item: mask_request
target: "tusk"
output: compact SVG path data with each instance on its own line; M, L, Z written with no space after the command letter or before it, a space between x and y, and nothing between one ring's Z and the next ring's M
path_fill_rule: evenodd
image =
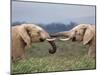
M65 41L70 40L70 38L65 38L67 39L60 39L58 40Z
M51 38L53 39L45 39L48 41L53 41L57 39L55 38Z

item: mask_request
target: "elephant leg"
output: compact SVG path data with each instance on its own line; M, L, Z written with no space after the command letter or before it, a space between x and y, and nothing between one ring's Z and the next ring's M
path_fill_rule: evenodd
M14 56L11 57L13 63L17 62L16 61L16 57Z
M12 62L15 62L20 59L26 59L26 55L25 50L21 49L20 50L19 52L18 50L13 52L12 57Z
M91 57L95 58L96 56L96 51L94 50L97 50L93 47L90 47L88 52L88 56Z
M22 50L20 56L21 59L26 59L26 54L25 50Z
M16 50L12 50L12 57L11 55L12 62L16 62L17 58L17 51Z

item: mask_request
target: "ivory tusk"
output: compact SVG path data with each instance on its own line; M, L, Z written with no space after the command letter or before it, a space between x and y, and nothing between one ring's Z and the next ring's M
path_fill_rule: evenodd
M53 39L45 39L48 41L53 41L57 39L55 38L51 38Z
M70 40L70 38L65 38L67 39L60 39L58 40L65 41Z

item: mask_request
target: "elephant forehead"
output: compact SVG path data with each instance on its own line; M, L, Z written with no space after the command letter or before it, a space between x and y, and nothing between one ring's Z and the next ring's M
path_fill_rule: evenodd
M36 28L42 31L43 29L41 27L37 26L36 27Z
M42 28L38 26L33 24L33 28L34 27L39 30L42 31L43 31L43 28Z
M90 26L90 24L80 24L73 28L74 29L78 29L87 28L85 27Z
M75 27L74 26L73 30L78 30L83 28L83 25L79 25Z
M36 28L38 30L44 30L42 28L37 25L33 24L21 24L25 26L30 26L32 28Z

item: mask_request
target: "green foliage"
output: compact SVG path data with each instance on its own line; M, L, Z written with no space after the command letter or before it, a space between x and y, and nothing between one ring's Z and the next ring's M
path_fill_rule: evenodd
M28 50L26 50L27 52L27 58L23 60L20 60L15 63L12 64L12 72L13 74L24 73L28 73L43 72L61 71L77 70L93 69L97 68L96 67L95 59L91 58L90 59L87 55L88 49L88 47L81 45L83 44L77 43L78 42L73 43L70 41L64 42L60 42L56 41L57 47L58 48L56 53L54 54L50 54L48 53L48 49L51 48L51 47L48 42L33 44L32 48Z

